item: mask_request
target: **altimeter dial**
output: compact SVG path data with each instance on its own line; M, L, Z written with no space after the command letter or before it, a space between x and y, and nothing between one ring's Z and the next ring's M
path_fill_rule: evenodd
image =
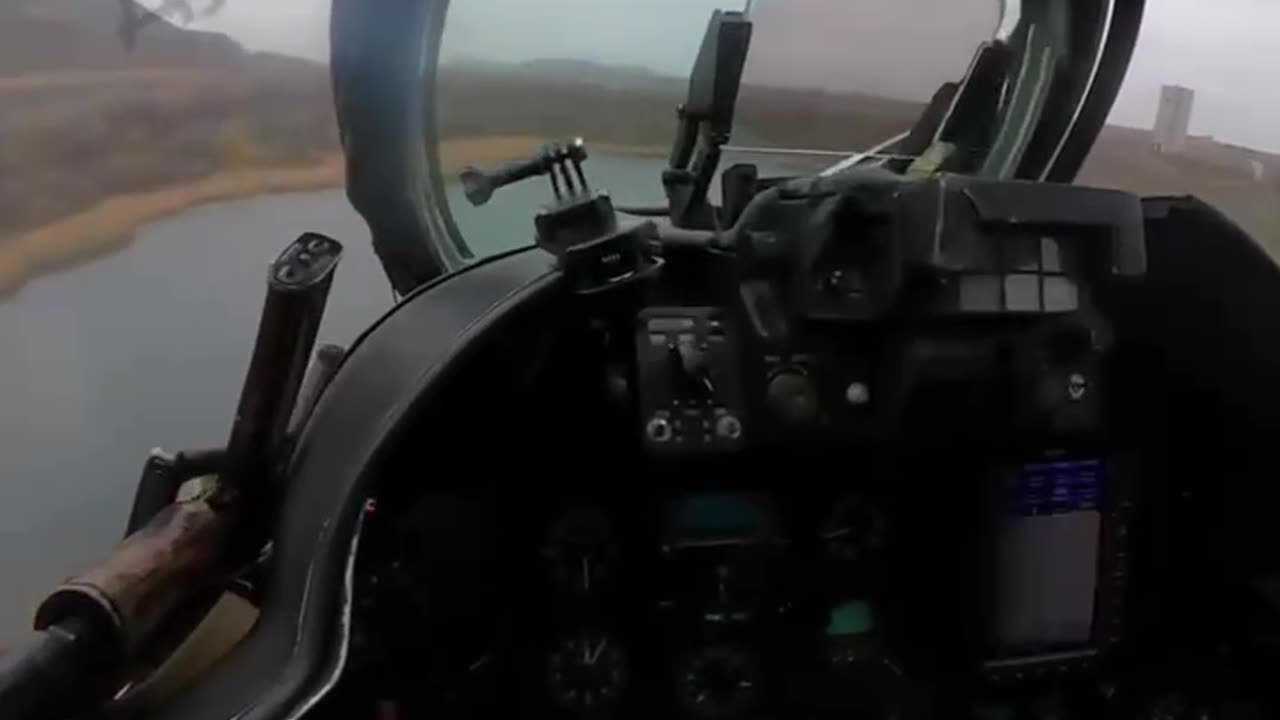
M618 700L626 688L628 681L627 657L625 650L617 639L605 633L590 631L583 631L562 638L548 656L547 666L549 691L554 702L564 709L578 715L593 715L607 712Z
M753 655L745 649L728 646L717 646L698 650L686 657L679 665L677 679L679 703L688 716L708 720L728 720L742 716L754 707L760 694L760 680L758 663Z

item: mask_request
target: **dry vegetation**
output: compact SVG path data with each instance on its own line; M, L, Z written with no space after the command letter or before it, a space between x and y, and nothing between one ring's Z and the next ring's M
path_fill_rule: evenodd
M305 165L321 162L338 149L324 75L293 85L257 84L221 74L184 74L178 80L145 73L133 78L126 74L108 83L85 86L51 78L49 83L0 89L0 101L5 109L0 116L0 233L30 228L87 208L107 196L158 188L227 171Z
M323 72L289 85L251 81L226 73L185 70L125 71L17 76L0 81L0 263L0 295L38 272L96 255L126 240L136 224L192 204L262 191L338 185L342 174L333 159L338 147Z
M263 193L325 188L339 184L342 176L342 164L339 156L325 162L298 168L249 170L224 172L203 179L158 190L112 196L82 211L23 233L17 233L0 245L0 296L17 289L26 280L39 274L84 261L117 248L128 241L136 228L148 222L195 205Z
M138 224L192 204L259 192L338 185L342 179L326 69L314 63L274 55L248 53L224 35L187 32L161 22L150 26L132 53L124 50L116 33L120 17L120 0L3 0L0 4L0 294L11 290L33 274L91 257L121 244Z

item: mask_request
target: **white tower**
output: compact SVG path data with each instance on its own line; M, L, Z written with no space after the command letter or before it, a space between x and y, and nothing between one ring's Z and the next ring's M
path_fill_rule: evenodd
M1188 88L1174 85L1162 86L1160 101L1152 135L1154 146L1157 152L1169 154L1178 154L1185 150L1194 97L1194 91Z

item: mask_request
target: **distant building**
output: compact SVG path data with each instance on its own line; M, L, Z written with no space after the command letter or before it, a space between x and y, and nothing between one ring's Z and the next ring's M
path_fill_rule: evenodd
M1189 126L1194 99L1194 91L1188 88L1174 85L1162 86L1160 101L1152 135L1154 146L1157 152L1169 154L1182 154L1186 149Z

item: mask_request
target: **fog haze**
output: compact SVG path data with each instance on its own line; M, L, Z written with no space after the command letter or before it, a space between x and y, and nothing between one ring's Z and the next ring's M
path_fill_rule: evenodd
M1147 17L1130 72L1111 118L1114 123L1143 127L1152 125L1160 84L1175 83L1195 88L1197 95L1191 131L1263 149L1280 151L1280 58L1275 35L1280 25L1280 3L1270 0L1148 0ZM990 23L997 0L756 0L752 11L762 21L759 51L770 50L771 70L761 57L748 69L751 73L789 75L834 51L846 62L845 80L867 93L923 99L938 81L961 74L970 54L963 46ZM703 0L453 0L445 42L445 58L472 57L511 61L550 57L571 57L609 63L646 66L661 73L685 74L697 47L710 8L742 9L743 2ZM226 32L250 47L323 59L327 53L328 0L230 0L217 16L197 22L195 27ZM763 23L781 8L796 13L784 26L765 28ZM820 82L841 82L833 72Z

